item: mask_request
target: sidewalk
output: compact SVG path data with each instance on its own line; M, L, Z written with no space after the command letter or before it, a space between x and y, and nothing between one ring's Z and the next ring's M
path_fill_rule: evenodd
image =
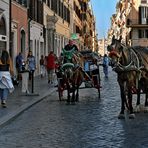
M18 86L15 86L15 89L13 93L9 95L7 102L7 108L4 108L0 107L0 126L2 126L7 123L11 120L13 119L27 109L36 103L47 97L49 95L57 89L54 87L49 86L49 84L47 82L47 77L41 78L39 76L34 78L34 94L36 95L26 95L20 91L22 87L21 82L20 83ZM29 90L31 93L31 81L29 81Z

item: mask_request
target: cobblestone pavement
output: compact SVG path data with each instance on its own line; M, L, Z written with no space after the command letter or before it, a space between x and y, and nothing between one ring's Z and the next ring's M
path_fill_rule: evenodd
M47 77L42 78L38 77L35 77L34 82L34 93L32 93L32 88L31 81L29 81L29 88L30 94L22 93L21 89L22 87L21 80L20 83L18 86L15 86L15 89L13 93L9 94L7 102L7 108L5 108L5 109L0 106L0 126L2 126L10 120L14 118L22 112L30 107L36 103L40 101L46 97L56 89L52 86L49 86L48 82L47 84Z
M117 117L120 110L120 98L118 85L116 81L116 74L110 70L110 75L108 79L104 78L101 72L102 81L101 98L102 99L98 100L97 91L93 89L85 89L80 91L80 102L75 105L66 105L65 102L58 102L58 93L53 93L46 99L30 108L17 118L9 124L4 127L0 129L0 148L148 148L148 141L147 137L148 133L148 122L147 113L142 113L136 114L136 118L131 120L127 118L124 120L119 120Z

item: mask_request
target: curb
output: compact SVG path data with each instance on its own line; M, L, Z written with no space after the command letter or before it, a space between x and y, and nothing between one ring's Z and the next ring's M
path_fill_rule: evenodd
M50 95L55 91L56 91L56 88L52 88L49 92L42 97L40 99L40 97L36 99L31 100L33 101L28 102L23 105L19 107L14 111L8 114L0 119L0 127L3 127L4 126L14 119L28 109L34 105L38 103L49 96Z

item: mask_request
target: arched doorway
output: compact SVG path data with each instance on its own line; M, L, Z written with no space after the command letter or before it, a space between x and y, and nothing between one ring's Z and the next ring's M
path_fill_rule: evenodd
M0 20L0 51L1 53L2 49L6 49L6 26L5 19L2 17Z
M26 38L25 35L25 31L23 30L21 30L21 52L24 53L25 53L25 46L26 48L25 43Z

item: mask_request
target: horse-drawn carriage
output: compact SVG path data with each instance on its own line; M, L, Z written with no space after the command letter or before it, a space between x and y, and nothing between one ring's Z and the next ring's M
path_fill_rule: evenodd
M82 51L80 52L75 54L74 52L72 58L73 58L77 59L75 63L68 62L66 63L61 64L61 65L57 74L58 85L58 89L59 99L61 101L63 97L63 93L66 89L67 91L67 101L68 103L72 102L74 103L78 101L79 101L79 89L88 88L96 88L98 91L98 96L100 99L100 76L98 60L99 57L94 52L90 51ZM72 93L72 97L71 98L70 93ZM82 84L84 84L84 87L82 87ZM69 52L71 51L66 51ZM65 50L64 52L66 52Z
M90 51L92 50L83 50L85 51L81 51L81 54L83 57L84 70L85 72L89 77L89 80L87 77L84 79L85 87L83 88L96 88L98 91L98 96L100 99L100 84L101 80L100 78L99 63L100 58L99 58L98 54L95 54L97 53Z

